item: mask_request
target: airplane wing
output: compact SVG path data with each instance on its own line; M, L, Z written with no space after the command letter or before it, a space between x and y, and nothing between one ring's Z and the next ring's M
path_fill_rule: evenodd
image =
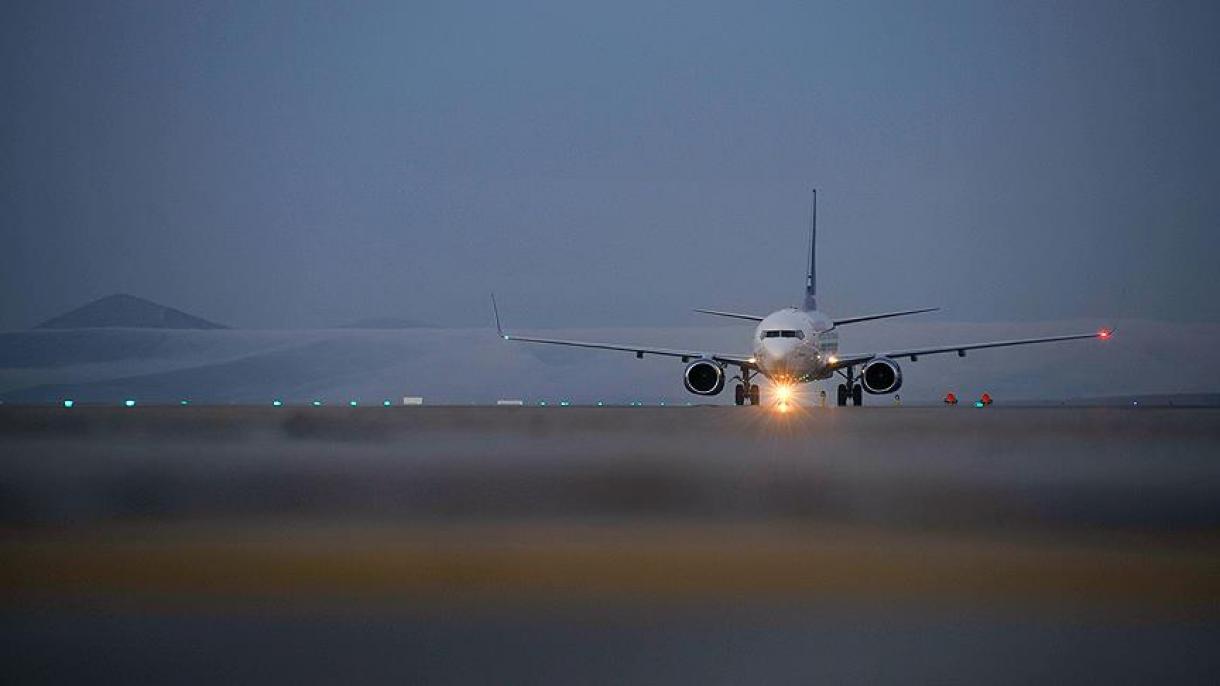
M739 355L711 353L689 350L658 348L647 346L579 341L560 339L539 338L513 335L501 333L501 337L505 340L599 349L629 352L634 352L638 358L643 358L645 354L680 358L684 361L701 358L709 358L725 364L729 364L753 369L755 365L753 358L747 355Z
M504 340L618 351L635 353L637 358L643 358L645 354L679 358L684 362L700 358L709 358L721 363L751 369L757 369L754 358L749 355L726 354L710 353L703 351L676 349L626 344L593 342L511 335L503 332L496 303L493 294L492 301L498 335Z
M994 348L1094 338L1104 340L1110 338L1113 332L1110 328L1093 333L987 342L890 351L873 353L838 355L830 369L835 370L860 364L876 357L888 357L894 359L906 357L915 362L919 356L955 352L961 357L965 357L966 351L979 349Z
M899 311L842 318L835 318L832 323L836 326L847 324L896 317L922 313L936 311L940 309L938 306L931 308L927 308Z

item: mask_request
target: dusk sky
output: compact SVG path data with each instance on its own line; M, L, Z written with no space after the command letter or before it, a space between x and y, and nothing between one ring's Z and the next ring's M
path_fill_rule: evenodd
M945 321L1019 321L1088 318L1220 322L1220 6L1212 2L930 3L770 3L52 2L4 2L0 27L0 329L23 329L100 296L125 291L222 323L249 328L324 327L371 317L398 317L436 326L489 326L488 291L495 290L514 326L686 325L700 321L691 306L762 312L800 302L810 187L818 186L822 307L840 315L939 304Z

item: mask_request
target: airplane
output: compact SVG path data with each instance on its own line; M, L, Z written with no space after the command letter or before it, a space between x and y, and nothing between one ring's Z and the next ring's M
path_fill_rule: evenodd
M736 381L734 399L736 405L760 405L760 390L754 379L758 374L772 381L780 410L786 409L796 385L840 376L844 381L837 386L837 406L862 405L864 393L879 395L896 393L904 381L897 360L905 358L914 363L922 356L955 352L960 357L973 350L1087 339L1110 339L1113 329L1065 335L844 354L838 351L838 328L846 325L936 311L940 308L922 308L836 318L819 311L817 301L816 270L817 192L814 188L811 214L809 259L802 307L786 307L764 316L698 308L693 311L710 315L756 322L750 354L723 354L694 349L676 349L626 344L591 342L521 336L504 332L494 294L491 299L498 334L503 340L629 352L642 359L646 354L676 358L687 364L682 378L687 391L698 396L716 396L724 390L727 381ZM726 369L734 367L738 373L730 379Z

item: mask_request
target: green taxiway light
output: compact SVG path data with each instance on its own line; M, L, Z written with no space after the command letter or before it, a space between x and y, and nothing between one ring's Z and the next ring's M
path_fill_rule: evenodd
M570 402L565 400L560 402L560 405L564 407L570 406Z
M185 406L189 405L189 401L184 399L185 400L181 400L180 403L181 406Z
M387 399L382 402L383 406L388 407L392 406L392 401Z
M353 401L349 401L349 406L353 407L357 407L358 404L356 400L351 400Z
M283 405L282 401L277 399L272 401L272 405L275 407L279 407Z
M318 407L322 406L322 401L318 400L311 401L313 406Z
M66 408L70 408L74 406L74 401L71 399L67 399L63 400L63 406Z
M982 408L986 405L981 401L976 401L973 405L977 408Z
M603 405L605 404L601 401L597 401L596 405L599 407L605 406Z
M128 399L124 401L124 405L127 407L134 407L136 403L136 401L132 399Z

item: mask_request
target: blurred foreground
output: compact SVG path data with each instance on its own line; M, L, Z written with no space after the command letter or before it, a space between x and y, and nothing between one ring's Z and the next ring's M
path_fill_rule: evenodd
M778 414L759 408L2 408L0 412L0 585L0 624L6 681L357 681L403 679L414 682L875 682L1080 680L1210 682L1220 660L1220 410L849 408Z

